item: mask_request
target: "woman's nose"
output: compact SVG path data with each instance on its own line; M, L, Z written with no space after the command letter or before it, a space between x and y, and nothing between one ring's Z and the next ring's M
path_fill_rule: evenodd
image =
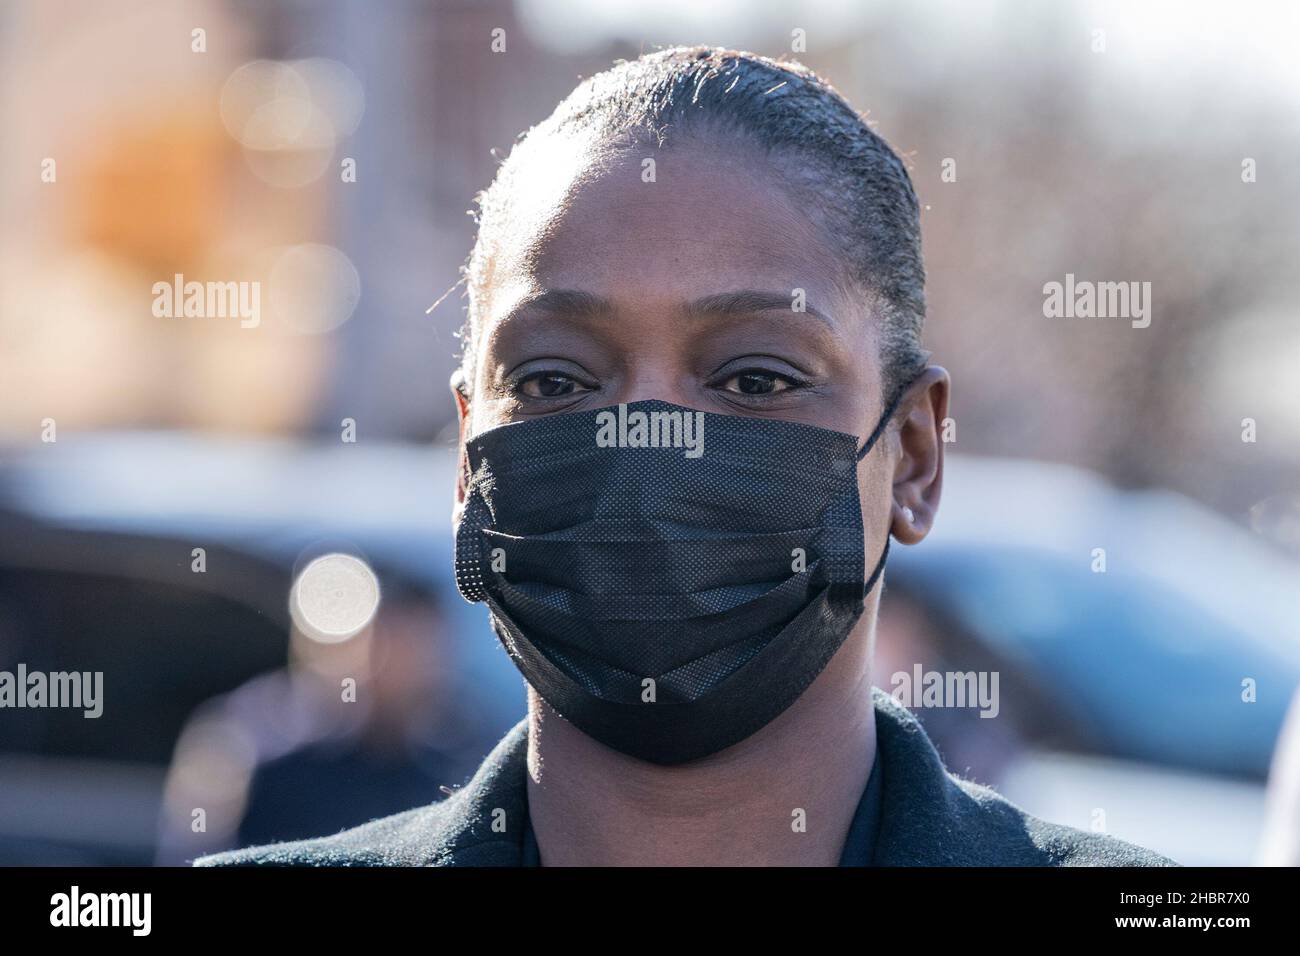
M647 363L633 366L633 371L618 390L617 403L631 403L644 400L656 399L680 405L692 405L695 401L695 393L690 376L682 371L659 363Z

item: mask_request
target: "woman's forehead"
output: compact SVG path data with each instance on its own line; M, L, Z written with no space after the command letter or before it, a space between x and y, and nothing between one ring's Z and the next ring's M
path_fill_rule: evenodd
M518 302L556 289L581 290L617 306L621 302L687 303L740 288L775 292L820 308L842 310L847 270L843 257L832 248L811 210L787 189L772 164L711 143L665 149L628 148L579 163L560 154L530 155L515 173L499 219L491 224L491 263L476 311L488 322L509 312Z

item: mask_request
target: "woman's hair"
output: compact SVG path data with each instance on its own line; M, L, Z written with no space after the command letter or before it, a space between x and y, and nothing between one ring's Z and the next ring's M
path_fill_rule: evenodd
M880 318L884 401L888 401L925 366L929 356L920 344L925 308L918 202L907 172L897 155L831 85L801 64L715 48L671 48L618 64L582 82L545 121L528 131L503 165L492 185L479 196L479 233L466 270L470 302L469 315L463 334L465 377L471 381L476 312L495 247L497 231L509 213L511 181L534 143L551 136L567 136L592 149L605 150L731 137L742 147L758 148L780 172L789 191L800 200L844 258L845 271L870 297Z

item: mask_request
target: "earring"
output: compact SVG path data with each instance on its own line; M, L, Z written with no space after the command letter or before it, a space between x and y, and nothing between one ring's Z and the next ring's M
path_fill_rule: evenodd
M915 516L913 510L909 507L904 506L902 509L904 517L908 524L913 524L915 521Z

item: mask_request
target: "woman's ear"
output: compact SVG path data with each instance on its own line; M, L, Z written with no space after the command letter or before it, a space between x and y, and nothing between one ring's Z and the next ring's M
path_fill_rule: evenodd
M469 423L469 410L468 388L463 370L459 368L452 373L449 384L452 391L458 417L457 476L453 515L453 523L459 523L461 513L463 509L469 477L469 465L465 447L466 436Z
M894 475L891 529L895 539L904 544L914 544L924 539L933 525L941 497L946 422L948 415L950 380L946 369L932 365L920 374L908 388L900 405L901 414L898 435L899 458Z

